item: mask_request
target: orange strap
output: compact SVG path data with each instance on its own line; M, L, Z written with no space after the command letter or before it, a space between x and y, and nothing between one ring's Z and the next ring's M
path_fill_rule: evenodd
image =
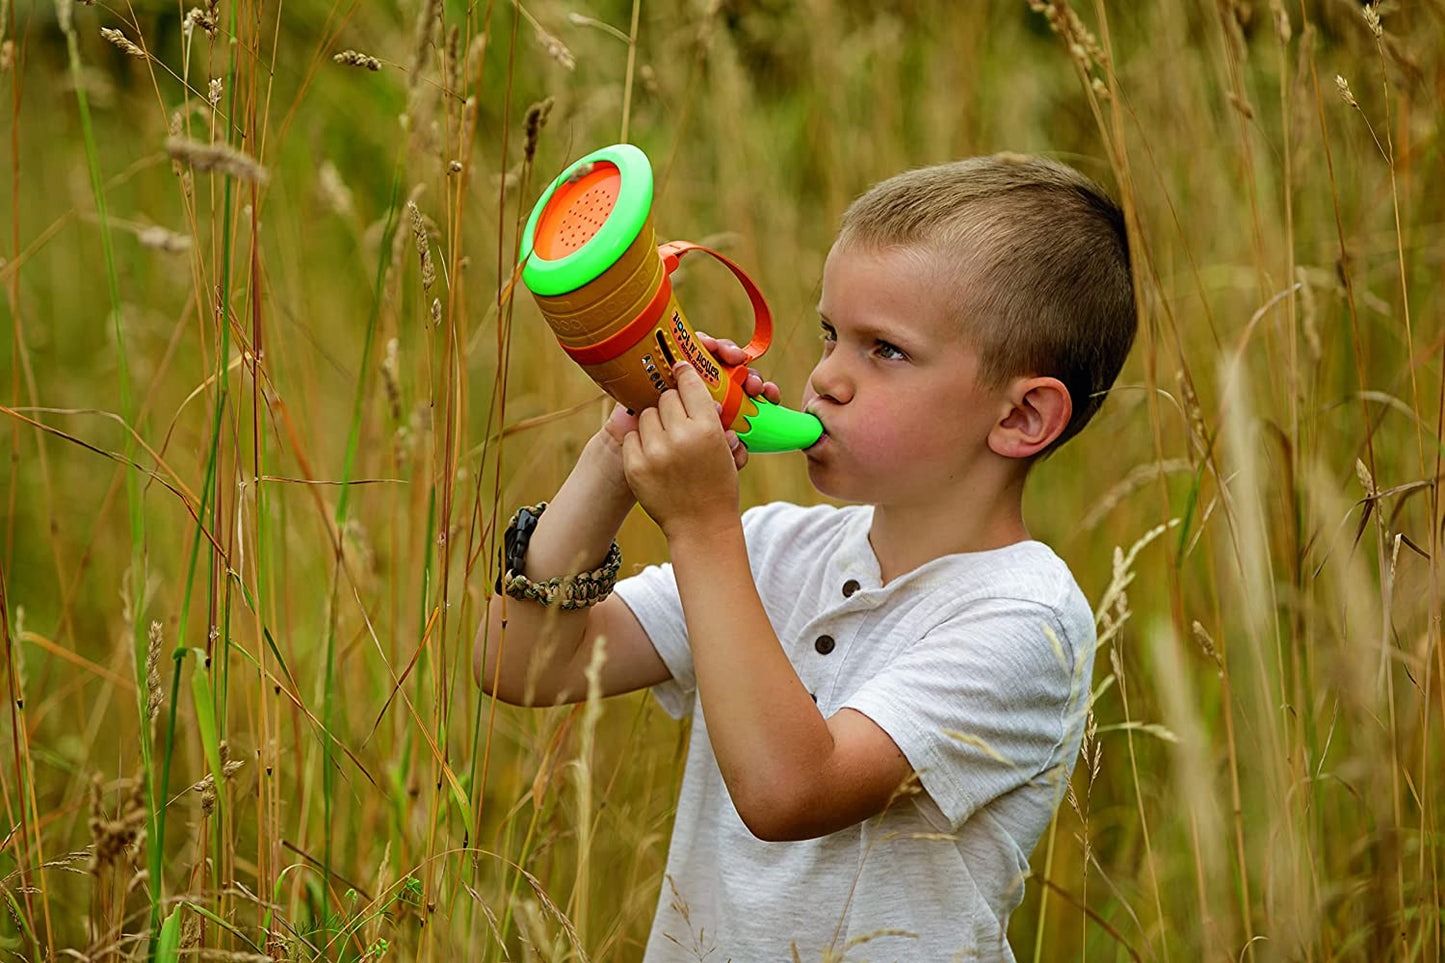
M766 352L771 342L773 326L771 312L761 292L749 276L735 263L720 253L692 242L676 241L659 246L658 251L664 261L665 269L669 275L675 270L681 257L689 251L696 250L710 255L725 265L746 289L754 310L755 324L753 338L744 348L745 358L742 364L730 367L723 364L727 382L720 419L724 428L733 427L741 411L746 394L743 386L748 376L748 364Z
M745 365L765 353L770 345L773 331L773 322L770 310L760 290L742 268L719 252L688 241L674 241L659 246L658 252L662 256L666 270L669 275L677 268L680 258L688 252L694 250L703 252L720 261L733 273L746 290L754 310L755 318L755 327L752 340L743 348L746 357L742 367L746 378Z

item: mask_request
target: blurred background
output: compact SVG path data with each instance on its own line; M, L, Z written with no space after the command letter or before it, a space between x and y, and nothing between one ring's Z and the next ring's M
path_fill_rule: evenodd
M820 270L845 205L874 182L907 168L1006 149L1069 162L1120 198L1130 222L1141 324L1133 354L1094 423L1031 476L1024 506L1031 532L1065 558L1098 614L1100 641L1084 750L1008 930L1019 960L1440 960L1445 676L1437 573L1442 393L1441 5L1312 0L1158 4L819 0L236 2L0 2L0 625L8 699L0 745L0 943L14 958L637 960L659 897L687 732L643 693L538 711L492 703L472 681L471 644L494 580L497 537L515 506L552 497L611 405L557 346L528 295L512 288L520 226L546 183L576 156L627 139L653 160L658 234L721 247L759 281L778 318L773 348L759 365L795 406L817 354ZM694 326L743 344L752 334L748 301L720 265L688 262L677 283ZM742 502L820 502L798 453L754 457L742 474ZM666 558L666 540L640 510L623 527L624 573ZM869 959L866 942L833 958Z

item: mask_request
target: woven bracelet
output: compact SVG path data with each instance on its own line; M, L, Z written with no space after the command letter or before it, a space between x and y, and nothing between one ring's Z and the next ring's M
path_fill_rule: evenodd
M502 588L507 595L520 600L531 600L543 605L557 604L563 610L581 609L599 603L609 596L615 586L621 563L620 547L614 539L603 563L596 569L566 576L558 576L542 581L533 581L509 568L501 576ZM539 517L545 510L547 503L543 502L535 506L527 506L528 512ZM514 524L521 510L512 517Z

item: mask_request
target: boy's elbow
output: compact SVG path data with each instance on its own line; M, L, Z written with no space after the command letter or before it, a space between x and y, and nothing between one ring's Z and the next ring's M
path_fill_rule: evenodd
M795 797L759 794L737 807L740 818L748 830L758 839L767 842L786 842L810 839L827 833L816 831L816 820L809 818L808 803Z
M499 677L495 645L488 645L488 638L495 638L496 632L489 632L488 621L483 621L475 634L473 656L473 674L475 682L486 694L507 704L516 704Z

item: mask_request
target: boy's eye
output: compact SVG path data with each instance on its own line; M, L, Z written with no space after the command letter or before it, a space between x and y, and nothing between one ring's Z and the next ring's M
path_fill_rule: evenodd
M907 357L906 353L885 341L880 339L876 341L880 351L893 352L895 356L884 355L885 360L905 360ZM835 340L835 332L824 324L821 331L820 338L826 343Z

